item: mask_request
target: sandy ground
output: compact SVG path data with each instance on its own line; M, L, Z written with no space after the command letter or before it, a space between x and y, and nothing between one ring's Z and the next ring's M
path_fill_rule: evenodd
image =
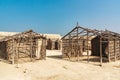
M59 57L54 57L58 54L59 55L61 55L61 52L59 51L47 51L47 56L46 60L39 60L34 62L30 62L19 64L19 68L16 68L17 65L16 64L12 65L2 61L0 63L0 80L120 80L120 61L109 63L104 63L102 67L95 65L91 62L90 63L84 62L72 62L65 60L63 60ZM51 57L49 56L52 55Z

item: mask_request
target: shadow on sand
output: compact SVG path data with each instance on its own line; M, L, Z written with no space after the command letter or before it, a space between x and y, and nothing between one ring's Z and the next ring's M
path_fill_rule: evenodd
M50 56L48 56L46 57L56 59L63 60L62 57L62 55L54 55Z
M89 63L88 60L87 56L83 56L79 57L79 61L77 57L71 58L62 58L62 55L53 55L55 56L51 55L53 56L48 56L48 58L52 58L55 59L68 61L73 62L79 62L88 64L88 63L93 65L100 66L100 57L96 56L90 56L89 59ZM102 59L103 63L107 63L108 61L108 59L106 58L104 58Z

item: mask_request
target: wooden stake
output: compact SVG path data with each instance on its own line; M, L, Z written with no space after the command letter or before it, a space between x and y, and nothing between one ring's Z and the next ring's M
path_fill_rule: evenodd
M19 50L18 52L19 48L20 41L18 40L16 48L18 48L16 49L17 59L17 68L19 68L19 64L18 66L19 62L18 58L19 59L18 53L19 55Z
M33 50L32 48L33 46L32 37L30 40L30 45L31 43L30 48L31 60L32 62L32 56L33 52L32 54Z
M12 47L12 51L13 49L12 54L13 54L12 57L12 64L14 64L14 59L15 55L14 50L15 46L14 48L14 40L13 38Z
M109 52L110 48L109 50L110 45L109 44L110 44L108 40L108 61L110 62L110 50Z
M114 59L116 62L116 40L114 40Z
M77 59L79 62L79 49L80 49L82 48L79 46L79 44L78 33L78 27L77 29ZM80 48L79 48L79 47L80 47Z
M102 42L100 37L100 66L102 66Z
M87 52L88 62L89 64L89 56L88 45L88 30L87 33Z
M69 52L68 50L68 57L70 61L71 59L71 55L70 46L70 42L71 38L70 40L71 36L69 33L69 50L68 48Z
M120 39L119 41L119 55L118 60L120 56Z

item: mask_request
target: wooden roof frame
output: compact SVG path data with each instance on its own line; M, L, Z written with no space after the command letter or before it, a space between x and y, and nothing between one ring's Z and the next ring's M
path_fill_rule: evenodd
M82 31L79 33L79 30L77 34L76 32L76 35L72 37L76 37L78 34L78 37L80 33L81 34L85 31L86 33L86 35L82 35L84 36L88 36L87 35L87 33L91 33L89 35L88 34L89 38L93 36L100 36L102 38L111 40L112 39L120 39L120 34L118 33L107 30L102 31L104 30L102 30L90 29L82 27L77 25L75 28L74 28L64 36L60 39L65 39L66 37L70 35L74 32L76 31L77 32L77 30L81 29ZM92 32L92 35L90 35L91 34ZM81 36L81 37L82 37L82 36Z
M71 35L76 30L76 32L77 32L76 35L78 35L79 36L80 34L84 34L84 35L81 35L81 38L82 36L87 36L87 33L88 33L88 36L95 36L96 35L96 36L101 34L101 31L95 29L96 30L88 29L88 28L84 28L80 26L77 26L68 33L60 39L65 39L67 36ZM90 35L92 33L92 35ZM80 31L81 30L81 31ZM78 32L77 31L78 31ZM80 31L80 32L79 31ZM84 33L85 33L85 34ZM75 36L74 37L75 37Z

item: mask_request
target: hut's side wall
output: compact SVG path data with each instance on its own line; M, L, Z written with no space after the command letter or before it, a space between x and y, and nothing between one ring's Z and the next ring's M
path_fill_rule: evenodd
M115 45L114 40L110 41L109 42L109 49L110 61L115 61Z
M40 59L46 59L46 39L42 39L42 42L40 55L41 55Z
M120 45L119 40L112 40L114 41L109 41L109 49L110 61L120 60Z
M119 40L115 40L115 50L116 56L116 60L120 60L120 45L119 47L120 43L119 45Z
M13 50L15 51L14 47L15 48L17 48L12 46L16 43L13 44L12 40L8 40L7 42L6 40L6 50L7 58L8 60L12 60Z
M7 59L6 46L6 42L0 42L0 57L3 58Z
M28 39L25 39L21 40L21 41L17 43L18 52L19 54L19 58L25 58L30 57L31 53L31 41ZM33 50L34 50L35 46L36 45L34 40L32 40L32 56L34 57L35 54ZM16 53L17 53L17 52L16 51Z
M75 39L71 40L67 39L63 39L62 42L62 51L64 59L66 57L77 57L78 55L81 56L83 52L83 41L82 40L78 40L78 41Z
M69 40L63 39L62 42L62 53L64 58L67 57L68 57L69 49Z
M14 43L13 40L11 40L7 41L6 50L7 48L6 53L7 51L7 56L9 61L12 61L13 57L14 54L14 61L16 62L18 58L20 63L22 61L26 61L28 60L24 58L29 58L31 53L31 43L29 39L19 39L21 40L17 39L19 40L14 40ZM32 49L34 49L34 45L35 45L33 41L33 45ZM34 51L32 55L33 57L34 55Z

